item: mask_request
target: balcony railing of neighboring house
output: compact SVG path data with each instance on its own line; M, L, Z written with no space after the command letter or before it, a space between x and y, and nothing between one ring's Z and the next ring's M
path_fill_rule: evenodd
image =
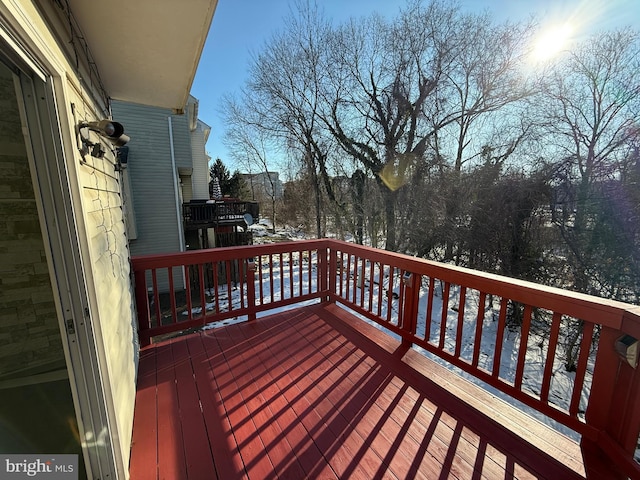
M257 221L259 216L259 206L258 202L229 200L210 201L193 201L183 204L183 217L186 228L211 228L222 225L241 225L245 223L245 216L247 213L251 215L253 221Z
M365 247L332 240L306 241L138 257L132 258L141 344L147 344L156 336L241 316L254 320L259 312L312 300L336 302L399 336L405 343L422 349L580 434L584 453L597 446L610 461L632 478L640 478L640 468L634 457L640 431L640 371L623 358L616 348L640 339L640 307ZM573 341L576 361L572 384L564 400L552 395L555 371L559 366L564 327L569 324L578 332ZM539 384L533 390L526 380L532 367L526 351L539 348L542 364ZM505 351L505 337L514 318L518 319L519 340L514 344L514 351ZM471 336L473 345L462 345L464 318L476 319ZM540 343L533 330L542 317L549 326L548 338ZM506 357L511 359L515 373L508 379L500 369ZM495 344L493 358L483 358L481 346ZM486 328L495 303L496 307L496 329ZM161 292L158 287L160 276L168 279L168 292Z

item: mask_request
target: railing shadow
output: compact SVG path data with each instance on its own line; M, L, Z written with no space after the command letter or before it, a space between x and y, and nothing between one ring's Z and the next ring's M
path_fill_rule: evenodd
M176 438L158 438L158 444L164 442L185 453L184 459L177 455L179 466L189 479L188 468L195 462L212 461L218 478L230 479L251 478L401 478L515 478L539 475L540 470L558 474L553 478L580 478L550 454L516 437L499 423L477 411L448 391L402 362L410 347L397 342L394 348L378 344L367 338L320 305L291 311L256 321L182 337L154 346L158 381L175 382L173 395L182 389L193 390L197 396L182 394L176 397L178 419L171 422ZM201 426L195 427L183 415L201 418ZM197 441L194 427L200 437L206 432L206 449ZM149 381L149 368L142 363L141 368ZM140 362L146 362L150 356L144 353ZM165 461L159 452L158 463Z

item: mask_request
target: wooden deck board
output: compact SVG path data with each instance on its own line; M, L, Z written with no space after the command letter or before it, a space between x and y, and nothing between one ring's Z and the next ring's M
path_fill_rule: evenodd
M383 381L367 382L357 385L357 394L364 406L362 410L367 415L362 415L363 428L376 437L368 438L366 443L386 459L398 449L393 447L401 424L406 424L406 438L402 445L403 455L395 455L391 470L403 478L411 469L411 463L422 458L423 471L429 462L433 463L438 472L446 459L454 428L436 428L426 451L418 456L418 447L432 421L436 409L428 410L417 408L415 412L410 412L416 404L419 408L424 398L412 399L401 397L395 399L392 394L407 386L403 384L392 385L397 378L390 369L369 361L372 357L360 357L366 361L356 364L351 363L348 356L344 357L345 361L341 361L343 355L338 350L333 357L342 363L339 369L348 367L354 369L353 374L365 375L367 369L382 368L385 376ZM449 469L455 474L468 478L472 477L473 463L466 463L463 456L455 455ZM369 425L373 418L386 421L384 429L379 425ZM465 447L469 447L469 442L463 442ZM331 358L327 356L327 361L332 362ZM352 412L358 415L362 412Z
M274 363L275 358L271 353L267 344L260 344L258 348L253 348L251 353L257 362L257 368L252 370L252 374L256 388L262 391L261 398L275 422L284 440L283 444L287 446L296 458L295 462L289 461L279 469L282 477L293 478L306 478L317 476L324 478L337 478L326 462L322 454L302 424L298 422L296 412L286 399L284 393L280 388L279 380L285 375L280 362ZM285 341L284 332L278 332L277 341ZM250 340L245 329L237 331L244 333L243 339ZM260 327L261 323L255 322L254 327ZM321 467L318 472L317 467Z
M382 459L392 473L401 478L406 476L413 462L420 458L411 452L418 452L419 441L411 433L412 428L408 428L407 436L400 451L393 442L399 438L393 436L392 431L399 423L396 405L391 405L385 410L380 408L379 401L385 389L389 387L394 376L392 371L379 363L370 362L370 357L356 356L340 350L341 346L336 345L336 350L327 349L332 353L325 355L325 361L329 364L333 364L337 370L343 374L353 392L354 400L341 406L342 413L348 418L353 418L358 421L352 421L353 428L360 434L365 449L373 451ZM439 465L432 452L424 452L434 457L427 456L424 460L434 464L435 471L440 471ZM440 445L431 444L430 448L447 447L444 443L440 441ZM387 423L387 428L383 429L378 422ZM431 419L425 419L427 426ZM401 456L395 453L401 451ZM411 421L409 427L415 422ZM395 461L391 462L392 457Z
M332 389L331 385L324 385L315 384L309 377L309 365L316 367L318 372L322 371L326 374L323 362L319 359L316 351L309 351L306 340L297 336L286 336L286 323L280 329L284 332L280 341L270 347L269 351L284 373L281 379L288 386L284 396L292 406L298 418L300 418L310 438L324 455L321 463L316 465L318 469L323 462L332 468L336 475L340 477L350 475L354 478L371 478L362 465L356 464L352 461L354 448L358 448L347 438L341 438L341 432L335 425L336 421L340 422L339 413L333 406L326 397L326 388Z
M234 434L226 412L212 368L212 364L215 360L215 355L208 356L204 346L207 339L195 335L186 338L194 371L196 384L198 390L204 423L206 425L217 475L221 479L236 479L243 480L247 478Z
M172 341L171 345L175 368L176 388L180 413L180 422L182 427L187 476L191 478L209 478L213 480L217 478L210 446L208 433L202 415L197 387L194 378L194 373L186 341Z
M218 349L225 355L219 355L219 361L211 365L219 381L218 386L222 400L224 404L245 469L249 478L264 478L265 472L273 472L273 466L265 452L265 447L259 433L259 427L256 423L257 418L248 408L243 395L250 379L246 373L246 368L239 364L235 375L232 369L237 360L229 357L228 352L229 346L222 342L218 342L217 348L214 342L207 342L205 345L208 353L217 353Z
M521 478L582 478L584 471L578 445L532 420L448 370L401 346L399 342L357 319L335 305L325 304L293 310L249 322L176 338L143 349L141 354L130 471L132 478L219 479L322 478L447 478L466 479Z
M138 480L157 479L157 405L156 400L157 396L156 363L156 349L146 349L141 352L139 364L136 402L138 406L134 413L134 423L137 427L133 429L130 476Z
M283 414L282 408L285 414L289 408L284 402L279 402L279 392L274 392L265 381L266 372L257 354L264 347L260 345L250 345L250 348L242 349L238 357L240 365L235 366L234 371L244 369L244 377L249 379L242 388L246 405L256 426L256 434L261 438L273 468L263 473L263 478L268 478L274 471L287 472L286 477L293 479L305 477L305 473L296 456L295 450L296 442L290 442L290 438L286 432L296 417L289 416L288 421L281 422L280 418ZM241 330L231 331L223 328L220 332L219 340L230 347L246 341ZM276 384L271 384L274 389Z
M175 379L174 362L170 342L158 346L156 351L157 361L157 421L158 425L157 432L157 446L158 474L160 479L179 478L186 478L186 465L183 442L183 435L178 402L178 396Z

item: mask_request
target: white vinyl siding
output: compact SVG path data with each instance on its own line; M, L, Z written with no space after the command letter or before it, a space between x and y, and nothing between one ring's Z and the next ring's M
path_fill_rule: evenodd
M118 423L118 434L121 438L120 446L123 463L127 466L133 421L133 405L135 397L135 358L137 354L134 314L130 278L130 267L120 180L114 168L115 158L108 147L103 158L85 157L85 162L78 166L78 176L81 186L85 230L88 242L92 282L96 300L97 312L92 312L94 322L99 322L100 337L103 343L114 412ZM92 141L99 141L97 135Z
M191 133L191 141L193 164L193 172L192 176L193 194L193 199L209 199L209 186L208 157L205 151L205 131L209 128L199 120L196 127Z
M168 119L171 115L173 129L174 151L177 169L178 151L183 151L185 147L178 145L184 136L179 134L179 130L186 129L184 115L176 116L170 110L166 109L124 102L112 101L113 119L123 124L126 133L130 136L127 172L130 182L136 226L137 238L131 241L130 246L132 255L177 252L181 250L180 234L181 230L178 224L174 183L177 176L173 166Z
M209 158L205 151L205 145L206 137L208 133L209 127L199 120L196 127L191 134L191 148L193 159L193 173L191 177L191 182L193 185L193 198L197 200L209 200Z
M186 203L190 201L195 198L193 192L193 188L191 175L186 176L181 174L180 179L182 198L182 203Z

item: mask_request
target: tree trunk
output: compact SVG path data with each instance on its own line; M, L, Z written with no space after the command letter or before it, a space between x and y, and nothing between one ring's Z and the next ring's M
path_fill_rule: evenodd
M386 242L385 249L389 251L395 251L397 247L397 243L395 223L395 209L396 191L389 190L384 184L380 183L384 200L386 227Z
M588 289L589 280L584 268L585 258L579 258L588 252L587 223L588 214L587 209L590 191L590 186L588 178L583 177L578 187L574 225L574 237L575 247L574 254L575 258L574 267L574 283L573 288L582 293L589 293Z
M352 190L353 206L355 219L356 233L356 242L361 245L363 244L364 214L364 185L366 181L366 176L362 170L358 169L353 174L351 178Z
M312 176L314 184L315 202L315 211L316 220L317 238L322 238L322 222L321 215L322 211L320 187L318 181L317 175L315 171L313 171Z

